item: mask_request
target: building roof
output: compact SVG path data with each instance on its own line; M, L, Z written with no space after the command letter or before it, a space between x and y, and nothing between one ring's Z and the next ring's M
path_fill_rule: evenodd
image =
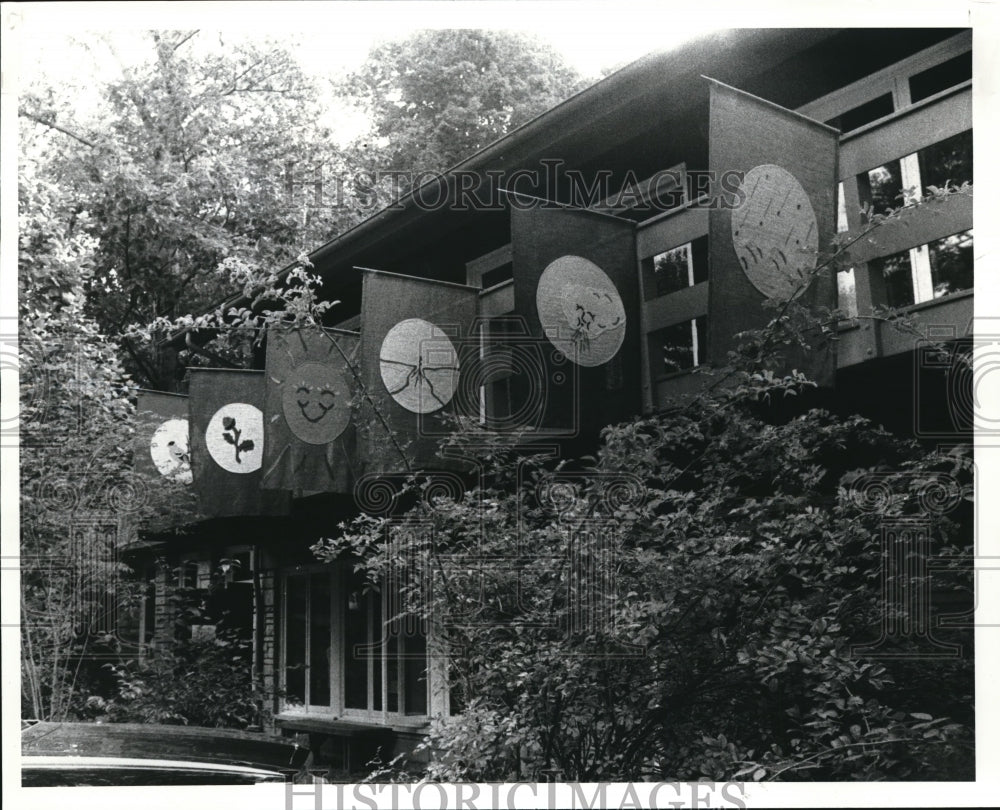
M508 214L502 203L487 210L456 209L456 178L463 173L478 174L482 184L476 192L481 200L503 199L494 189L507 183L514 171L536 172L538 183L522 175L516 190L544 198L567 201L570 181L552 168L556 163L592 178L598 170L609 172L611 189L617 192L626 180L642 178L679 163L698 169L707 167L708 82L705 77L717 79L792 109L956 33L955 29L737 29L712 32L670 50L644 56L518 128L308 254L324 283L323 296L343 302L334 321L358 311L360 299L360 277L356 265L464 283L465 262L509 242ZM242 293L225 300L226 307L248 304ZM280 271L283 275L295 267L295 262Z

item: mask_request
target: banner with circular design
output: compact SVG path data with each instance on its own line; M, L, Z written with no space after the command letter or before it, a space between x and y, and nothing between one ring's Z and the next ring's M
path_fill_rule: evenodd
M189 424L187 419L173 418L159 424L149 442L148 451L155 468L163 477L181 484L190 484L193 480L190 462L189 439Z
M539 401L538 413L533 419L537 436L572 436L632 416L641 411L640 318L635 223L615 216L584 209L574 209L539 200L532 205L522 200L510 209L515 315L520 316L537 344L543 362L533 379L521 374L510 378L511 402Z
M354 367L359 337L357 333L333 329L272 327L267 337L265 424L267 434L262 483L262 488L309 492L352 492L357 462L354 421L357 382Z
M209 369L189 369L191 455L194 484L204 515L212 517L286 514L290 503L288 493L261 491L261 473L267 440L262 409L264 402L264 372L256 371Z
M134 473L144 480L149 497L147 506L140 518L146 531L155 532L169 530L192 523L200 518L197 500L192 486L193 478L190 447L189 397L163 392L140 390L137 395L134 447Z
M716 188L709 212L710 277L708 311L708 357L713 365L726 366L729 352L737 347L736 334L763 328L775 315L775 309L765 302L785 303L791 299L808 307L833 309L836 305L836 283L833 272L816 271L822 250L828 250L835 231L839 132L821 123L713 80L711 84L709 135L709 167L715 177ZM774 363L776 371L800 370L820 384L832 384L836 366L835 341L821 341L817 331L808 350L790 347Z
M546 336L571 361L586 367L600 366L612 359L622 347L625 339L627 318L622 300L614 283L600 267L583 257L571 255L561 257L547 266L539 279L536 294L536 305L539 319Z
M379 364L382 381L387 391L400 406L413 413L424 414L441 410L449 404L456 389L459 371L458 357L453 344L444 332L432 323L421 318L409 318L395 324L384 336L379 355Z
M454 429L454 399L467 360L479 351L479 336L471 331L478 315L479 290L470 286L364 269L361 320L361 342L358 365L367 396L360 398L357 421L359 456L365 474L405 472L449 465L438 454L441 439Z

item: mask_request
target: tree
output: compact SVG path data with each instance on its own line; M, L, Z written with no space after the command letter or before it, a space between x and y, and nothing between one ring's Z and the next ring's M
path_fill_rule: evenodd
M316 201L307 183L316 165L339 159L329 133L317 123L321 101L315 85L302 74L291 52L272 44L226 46L199 54L192 49L209 35L197 32L152 32L146 35L150 56L139 64L121 66L121 76L102 87L102 103L90 119L80 117L69 100L50 88L38 87L23 97L19 114L29 125L39 174L72 195L75 227L95 240L91 270L84 285L86 311L106 334L117 338L133 326L204 310L230 293L230 278L218 268L226 258L274 271L310 245L320 243L357 215L326 200ZM132 370L156 388L173 387L154 345L125 339Z
M87 682L94 674L93 664L117 645L109 619L111 600L127 600L126 569L116 553L135 533L131 518L142 496L128 472L132 409L128 397L128 381L114 347L84 310L85 290L94 272L97 241L87 234L86 216L77 212L72 194L25 168L20 175L19 299L21 340L20 408L22 673L24 715L40 719L64 719L77 709Z
M361 68L345 80L346 93L358 99L374 120L371 134L358 145L372 170L443 171L582 89L585 83L549 46L530 36L510 31L450 29L420 31L403 40L386 42L374 48Z

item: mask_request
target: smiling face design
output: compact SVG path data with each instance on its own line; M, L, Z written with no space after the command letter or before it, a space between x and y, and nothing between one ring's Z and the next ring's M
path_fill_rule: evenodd
M306 361L292 369L283 385L282 400L284 417L291 431L301 440L310 444L326 444L337 438L345 430L350 418L350 391L342 374L337 370L317 362Z

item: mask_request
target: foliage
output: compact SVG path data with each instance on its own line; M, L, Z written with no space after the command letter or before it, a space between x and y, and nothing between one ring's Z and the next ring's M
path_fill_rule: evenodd
M111 665L117 686L117 694L109 700L96 699L105 718L112 722L134 722L174 724L245 729L259 724L259 697L251 686L251 641L229 630L209 639L194 638L163 646L146 662L132 661Z
M234 601L239 602L242 595L230 591L234 586L226 582L226 571L239 564L238 560L222 559L206 587L192 585L183 575L188 565L183 561L177 567L164 569L167 575L158 585L165 609L157 620L167 625L159 627L154 643L144 648L139 655L121 653L116 660L105 665L111 684L87 697L86 707L90 715L103 721L175 724L246 729L260 726L261 687L252 670L253 659L250 632L232 612ZM167 564L161 559L161 568Z
M31 171L23 166L20 178L19 290L20 333L20 457L22 704L24 715L40 719L64 719L75 711L92 675L90 662L116 648L107 620L107 600L116 597L126 602L132 597L122 579L128 570L118 557L118 548L132 537L136 491L127 470L132 409L127 397L128 381L113 346L83 309L84 291L94 267L95 241L84 232L85 217L74 215L71 193Z
M318 89L301 73L292 53L271 43L226 45L206 54L195 49L209 33L151 32L142 41L147 47L145 60L121 67L121 76L101 87L101 103L92 119L82 118L70 99L43 85L24 94L19 111L29 135L24 150L38 176L59 187L71 202L75 230L92 240L91 267L83 283L86 311L106 334L117 337L129 327L207 309L232 291L227 271L218 268L225 261L274 268L289 262L305 245L323 241L356 216L345 207L312 204L301 189L301 173L325 162L342 171L330 133L316 122L321 112ZM173 383L156 346L123 341L137 372L156 388L169 389Z
M582 89L581 78L551 48L531 36L511 31L449 29L419 31L404 40L386 42L374 48L361 68L349 77L343 85L347 94L359 100L374 120L373 132L358 146L375 160L368 160L372 169L416 172L445 170Z
M880 622L881 522L917 516L931 524L935 555L957 563L968 551L959 522L926 506L938 486L958 487L947 496L968 495L971 462L964 450L928 453L859 418L839 419L817 408L783 420L771 419L762 399L800 391L799 383L761 375L670 415L608 428L598 455L585 467L548 469L536 459L518 460L500 451L488 461L496 474L458 502L441 501L391 525L365 518L314 549L323 560L351 551L371 571L374 582L399 567L401 558L420 559L438 575L426 604L413 585L411 609L423 610L453 650L454 685L473 698L459 717L437 722L427 744L436 753L431 778L480 780L534 778L553 770L570 780L740 778L878 779L968 777L972 693L971 660L932 661L915 636L899 640L897 649L919 657L888 662L852 653L852 645L876 641ZM868 469L886 470L879 483L893 494L874 508L852 485ZM608 617L595 625L582 622L572 597L598 599L591 615ZM968 600L968 583L953 570L940 587ZM521 564L477 564L478 557L512 559L520 547ZM621 499L617 486L645 481L644 490ZM416 521L433 521L436 548ZM595 578L603 569L613 573L609 592Z

